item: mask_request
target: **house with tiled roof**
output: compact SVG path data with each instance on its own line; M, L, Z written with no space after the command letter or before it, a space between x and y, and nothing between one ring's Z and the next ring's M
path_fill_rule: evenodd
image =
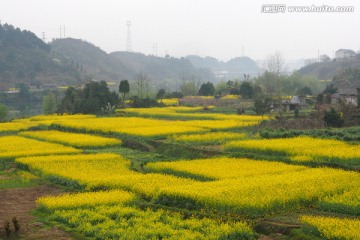
M332 104L334 105L343 103L344 104L351 104L357 106L358 104L358 97L360 90L360 88L339 88L336 93L335 92L332 96L331 103Z

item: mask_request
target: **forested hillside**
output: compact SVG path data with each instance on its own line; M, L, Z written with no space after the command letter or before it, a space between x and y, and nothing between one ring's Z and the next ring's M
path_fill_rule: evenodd
M146 74L149 79L155 84L161 83L164 80L169 80L173 82L179 81L185 78L195 77L204 81L214 80L213 74L208 70L199 69L194 67L188 60L168 57L168 58L149 56L140 53L126 52L116 52L108 54L106 52L90 43L82 40L67 38L69 39L60 39L56 40L51 43L53 50L80 64L86 74L97 80L113 81L118 82L123 79L133 80L139 73Z
M81 81L81 75L74 65L72 65L70 60L64 58L51 51L51 46L45 43L33 33L29 31L20 29L8 24L0 25L0 89L5 89L16 86L21 83L25 83L28 85L35 85L39 86L45 84L67 85L71 84L75 84Z
M310 64L304 67L296 72L302 75L312 75L322 80L330 80L335 76L344 70L348 68L360 68L360 56L359 54L356 56L351 58L331 61L325 62L318 62Z

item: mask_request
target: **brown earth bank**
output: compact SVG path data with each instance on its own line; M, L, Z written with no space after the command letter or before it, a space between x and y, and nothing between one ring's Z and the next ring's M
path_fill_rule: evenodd
M54 186L46 185L34 186L36 187L24 188L8 189L0 190L0 239L7 239L5 228L5 222L9 221L11 231L9 239L53 239L66 240L73 239L70 234L56 227L49 227L40 222L37 222L35 217L30 212L36 208L36 199L42 196L49 195L59 195L62 191ZM20 230L16 234L15 231L13 221L12 222L13 217L16 217L20 226Z

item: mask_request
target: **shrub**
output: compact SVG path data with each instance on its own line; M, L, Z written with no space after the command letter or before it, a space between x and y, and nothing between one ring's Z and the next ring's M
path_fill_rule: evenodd
M326 111L323 119L326 123L328 127L342 127L344 124L344 120L341 113L336 111L334 108L332 108L328 111Z

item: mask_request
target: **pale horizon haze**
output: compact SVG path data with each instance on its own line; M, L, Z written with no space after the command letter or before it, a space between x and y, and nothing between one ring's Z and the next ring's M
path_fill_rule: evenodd
M320 1L316 0L308 1L300 1L228 0L154 0L150 1L142 0L105 0L101 1L69 0L56 1L52 0L1 0L0 19L2 24L8 23L20 28L32 31L41 39L44 31L47 42L60 37L60 26L65 26L65 33L67 37L85 40L99 47L107 52L120 51L126 51L127 28L126 22L131 20L132 51L147 54L156 53L154 46L157 46L157 55L164 56L167 52L170 56L181 57L188 55L210 56L225 61L235 57L245 55L255 59L265 59L268 55L278 51L282 53L285 59L300 59L317 58L318 54L326 54L332 58L335 51L341 48L348 48L356 51L360 51L360 1ZM306 13L302 12L292 13L287 11L283 13L262 13L263 4L286 4L286 6L320 6L324 5L333 6L354 6L354 12L340 13Z

